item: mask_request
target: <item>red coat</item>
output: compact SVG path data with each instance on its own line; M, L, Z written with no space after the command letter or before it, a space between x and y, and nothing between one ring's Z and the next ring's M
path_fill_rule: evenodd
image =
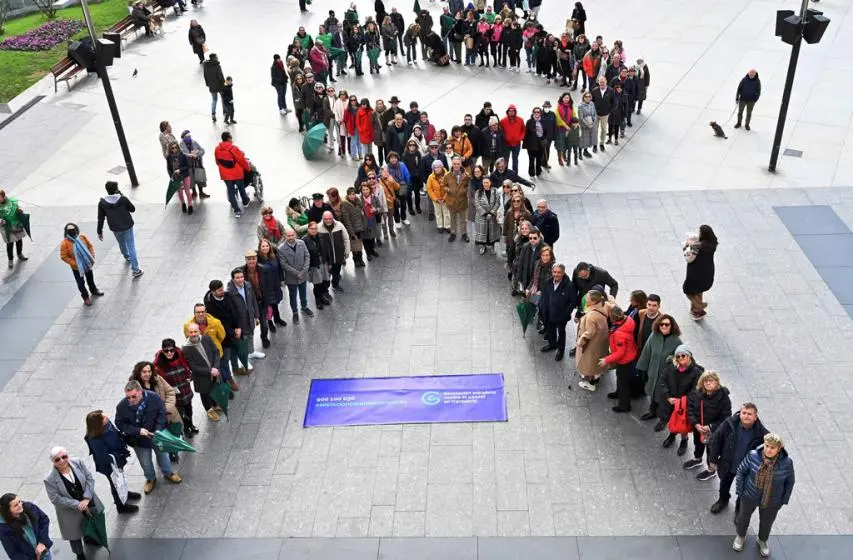
M351 137L355 135L356 123L356 117L354 113L347 107L344 111L344 122L347 131L347 135Z
M373 142L374 138L374 132L372 118L373 114L373 110L365 107L360 107L357 112L355 122L359 137L359 142L363 144L368 144Z
M526 122L520 117L519 117L516 110L516 116L511 118L509 116L505 116L500 122L502 128L504 133L504 139L506 147L513 148L519 146L524 138L526 131ZM510 105L509 109L515 109L515 105Z
M243 180L245 174L251 170L250 166L242 151L230 142L222 142L215 148L214 157L222 180Z
M636 342L634 336L634 327L635 323L631 317L626 317L622 324L611 331L609 336L610 354L604 358L606 364L611 365L624 365L633 362L637 357L638 352Z

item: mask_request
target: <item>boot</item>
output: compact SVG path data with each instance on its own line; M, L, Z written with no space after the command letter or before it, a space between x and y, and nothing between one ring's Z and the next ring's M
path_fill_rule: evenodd
M233 380L232 380L228 382L232 392L236 392L239 391L239 385Z
M588 149L584 149L583 152L583 157L590 158L592 157Z
M738 120L734 126L733 128L737 129L741 127L742 124L740 119L738 119Z
M564 155L560 152L558 152L558 162L559 166L565 166L565 162L563 156Z
M182 213L184 213L186 214L188 210L186 203L182 202L181 203L181 207Z
M575 154L575 164L576 166L579 165L578 162L578 156L579 155Z
M205 193L202 188L205 188L200 185L198 185L199 198L204 199L210 198L210 195Z

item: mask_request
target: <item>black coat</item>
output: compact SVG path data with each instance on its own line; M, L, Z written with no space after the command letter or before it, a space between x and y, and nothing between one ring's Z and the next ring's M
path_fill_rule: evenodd
M421 168L421 163L422 157L420 151L416 150L413 152L406 150L401 156L403 162L409 170L411 178L416 178L422 181L424 180L423 171Z
M494 136L488 126L482 129L479 143L480 149L480 155L491 160L496 160L497 158L502 157L506 150L503 129L499 125Z
M734 460L738 466L743 459L734 457L737 440L737 430L741 424L738 412L721 423L713 432L708 447L708 462L717 465L718 471L723 474L730 472ZM755 449L762 445L764 436L770 431L763 425L760 419L756 419L754 435L749 445L749 450Z
M194 27L191 26L188 32L188 39L194 53L199 54L203 54L203 46L206 41L206 35L201 25L198 25Z
M670 361L664 368L660 376L660 399L658 413L659 418L668 421L673 411L673 407L666 399L673 398L679 399L684 396L695 390L696 385L700 376L703 372L704 368L694 362L683 373L678 371L677 367Z
M272 305L281 300L280 295L280 280L277 276L275 269L270 265L258 262L257 266L258 270L259 290L256 290L253 284L253 291L259 306L259 310L263 313L267 305ZM246 275L246 267L243 266L244 276ZM279 287L278 294L275 286ZM248 282L248 275L245 280Z
M143 390L147 401L146 407L139 422L137 422L135 409L129 403L125 397L118 403L114 420L117 428L125 436L124 440L133 447L152 448L152 438L139 436L140 430L144 428L152 434L166 427L166 411L164 401L153 391Z
M688 397L688 421L693 425L708 425L712 432L718 428L720 424L727 420L732 414L732 407L731 400L729 396L729 389L722 387L710 396L705 393L698 390L693 390Z
M543 286L539 286L541 292L541 296L539 306L544 318L547 323L567 323L577 303L576 293L567 277L565 277L555 289L553 281L549 281Z
M403 155L407 142L411 135L411 126L404 121L402 132L392 120L385 132L385 149L386 153L393 151Z
M392 22L397 29L399 34L402 35L405 31L405 24L404 19L401 13L397 12L392 12L390 15Z
M118 430L112 422L108 422L104 427L104 434L100 437L95 438L85 437L90 453L93 457L96 468L96 472L109 476L112 471L112 463L110 455L114 455L118 468L124 468L130 455L130 451L125 443L122 439Z
M286 71L275 64L273 64L270 71L271 75L271 86L285 86L288 81L288 77Z
M599 285L608 287L611 295L615 297L618 292L618 282L605 269L590 265L590 275L586 280L579 277L577 267L573 272L572 281L578 292L578 297L581 298L595 285Z
M690 295L703 293L709 290L713 286L715 273L714 255L716 248L702 245L694 261L687 264L686 276L683 285L683 293Z
M226 292L222 300L217 300L209 290L203 299L207 312L221 322L226 333L226 337L222 343L222 347L230 347L236 342L235 329L240 327L238 316L238 311L234 300L234 296Z
M500 171L496 168L490 175L494 187L501 188L504 180L508 179L515 183L519 183L532 188L533 183L521 177L514 171L507 166L503 171ZM529 204L526 197L525 200ZM529 206L527 210L530 210Z
M750 79L748 74L740 81L736 93L736 101L753 102L759 99L761 92L761 83L757 72L755 78Z
M135 207L129 199L122 195L114 202L108 201L103 198L99 201L98 208L98 215L97 230L98 236L102 234L105 219L110 231L119 232L125 231L133 227L134 223L132 213L135 212Z
M220 356L213 340L207 335L202 335L200 346L185 344L182 348L185 357L186 357L192 376L194 389L196 393L203 394L209 394L214 386L214 379L211 375L211 368L218 368ZM207 361L202 357L199 351L204 351L207 357Z
M607 116L612 109L614 101L613 88L607 87L603 95L599 87L592 88L592 100L595 106L597 114L600 117Z
M211 93L217 93L221 92L224 86L225 79L219 60L208 60L203 63L203 74L206 85Z
M315 222L319 224L322 220L322 217L325 212L332 212L334 215L333 209L330 204L324 202L322 206L318 208L313 202L306 211L306 215L309 221Z
M338 264L343 264L345 261L345 252L346 248L345 241L346 230L345 228L334 231L334 227L339 222L335 222L332 227L333 231L329 231L322 222L318 227L318 235L321 255L323 262L331 265Z
M319 238L317 237L312 238L310 235L306 235L303 239L309 254L309 268L317 268L321 266L322 262L320 242Z
M543 214L536 212L533 216L533 225L537 227L541 233L545 243L553 248L560 235L558 215L549 209Z

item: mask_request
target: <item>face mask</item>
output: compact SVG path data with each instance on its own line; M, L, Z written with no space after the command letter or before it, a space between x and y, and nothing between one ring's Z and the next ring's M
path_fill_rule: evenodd
M546 107L542 110L546 113L550 112L551 110L551 108Z
M67 231L66 229L66 234L72 237L76 238L78 234L78 231L75 229L68 229Z

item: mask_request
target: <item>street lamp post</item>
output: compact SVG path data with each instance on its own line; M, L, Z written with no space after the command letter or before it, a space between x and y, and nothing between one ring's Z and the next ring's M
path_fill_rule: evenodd
M108 104L127 170L133 187L138 187L139 183L134 166L116 102L107 71L103 55L104 46L98 41L88 6L87 0L80 0L85 22L94 45L96 52L96 69L100 80L103 86Z
M809 0L802 0L800 13L795 22L790 21L796 16L787 17L781 24L787 28L780 33L780 28L777 24L777 35L781 34L784 41L791 44L792 46L783 94L772 149L768 170L775 173L785 125L800 49L807 27L812 25L812 20L824 29L816 32L814 37L810 36L806 37L807 42L812 43L818 42L829 20L820 16L810 16L808 5ZM789 32L793 33L793 37L790 41Z

